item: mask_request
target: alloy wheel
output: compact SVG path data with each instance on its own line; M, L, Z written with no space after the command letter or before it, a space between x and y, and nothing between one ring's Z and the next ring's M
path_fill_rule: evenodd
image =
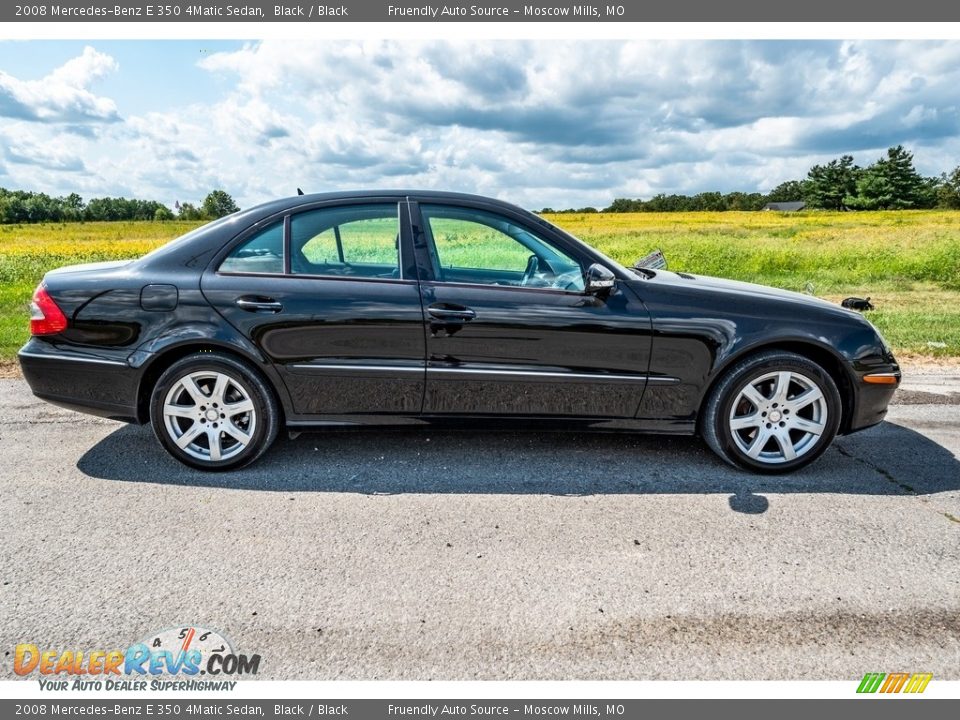
M257 426L257 413L249 392L239 381L224 373L213 371L196 371L184 375L175 382L167 393L162 408L164 426L171 439L183 452L196 459L209 462L216 462L228 460L240 454L252 441Z
M729 417L729 427L733 441L746 456L758 462L773 465L791 462L811 451L827 429L828 405L823 392L816 382L800 372L783 370L767 373L749 381L740 391L732 405Z

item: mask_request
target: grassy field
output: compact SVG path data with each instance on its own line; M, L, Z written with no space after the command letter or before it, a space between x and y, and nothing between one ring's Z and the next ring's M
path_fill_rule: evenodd
M960 358L960 211L888 211L855 213L829 212L782 213L762 212L552 215L547 218L626 264L653 249L662 248L671 269L743 280L799 291L812 286L814 294L836 302L849 295L870 296L877 310L865 314L883 333L901 358Z
M800 291L811 288L814 294L836 301L847 295L871 296L877 309L868 315L903 357L960 358L960 212L917 211L860 213L772 213L566 214L546 217L626 265L655 248L663 248L671 269L751 281ZM122 223L0 226L0 361L10 361L27 336L27 307L31 293L46 270L66 264L135 257L195 227L195 223Z

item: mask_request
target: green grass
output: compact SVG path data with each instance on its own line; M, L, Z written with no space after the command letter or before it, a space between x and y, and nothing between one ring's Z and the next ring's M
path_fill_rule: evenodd
M97 223L42 224L34 225L0 225L0 361L10 361L28 336L29 301L33 291L46 271L62 265L137 257L195 227L198 223L103 222Z
M655 248L662 248L671 269L748 281L799 291L812 287L814 294L838 302L847 295L870 296L877 310L865 314L875 323L901 357L960 358L960 211L892 211L855 213L821 212L789 213L763 212L551 215L549 219L626 265Z
M938 211L855 213L666 213L555 215L547 218L626 265L655 248L662 248L672 269L744 280L796 290L812 287L814 294L836 301L847 295L871 296L878 310L867 314L902 356L960 357L960 212ZM137 257L196 226L190 223L122 222L50 225L0 226L0 360L11 360L26 338L29 297L45 271L65 264ZM448 259L467 265L472 252L451 225L447 245Z

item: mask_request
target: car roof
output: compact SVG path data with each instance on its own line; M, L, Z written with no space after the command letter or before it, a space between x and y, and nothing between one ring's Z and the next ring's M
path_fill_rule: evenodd
M290 196L269 201L247 209L264 211L268 214L312 203L341 200L353 200L375 198L390 198L413 197L424 199L448 200L495 204L516 209L523 209L508 202L495 198L473 194L447 191L407 189L376 189L372 190L348 190Z

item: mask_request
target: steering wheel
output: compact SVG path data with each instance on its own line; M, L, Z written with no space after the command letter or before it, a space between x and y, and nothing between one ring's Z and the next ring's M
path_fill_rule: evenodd
M528 259L526 267L521 282L521 286L528 286L534 278L539 269L539 259L536 254L531 254Z

